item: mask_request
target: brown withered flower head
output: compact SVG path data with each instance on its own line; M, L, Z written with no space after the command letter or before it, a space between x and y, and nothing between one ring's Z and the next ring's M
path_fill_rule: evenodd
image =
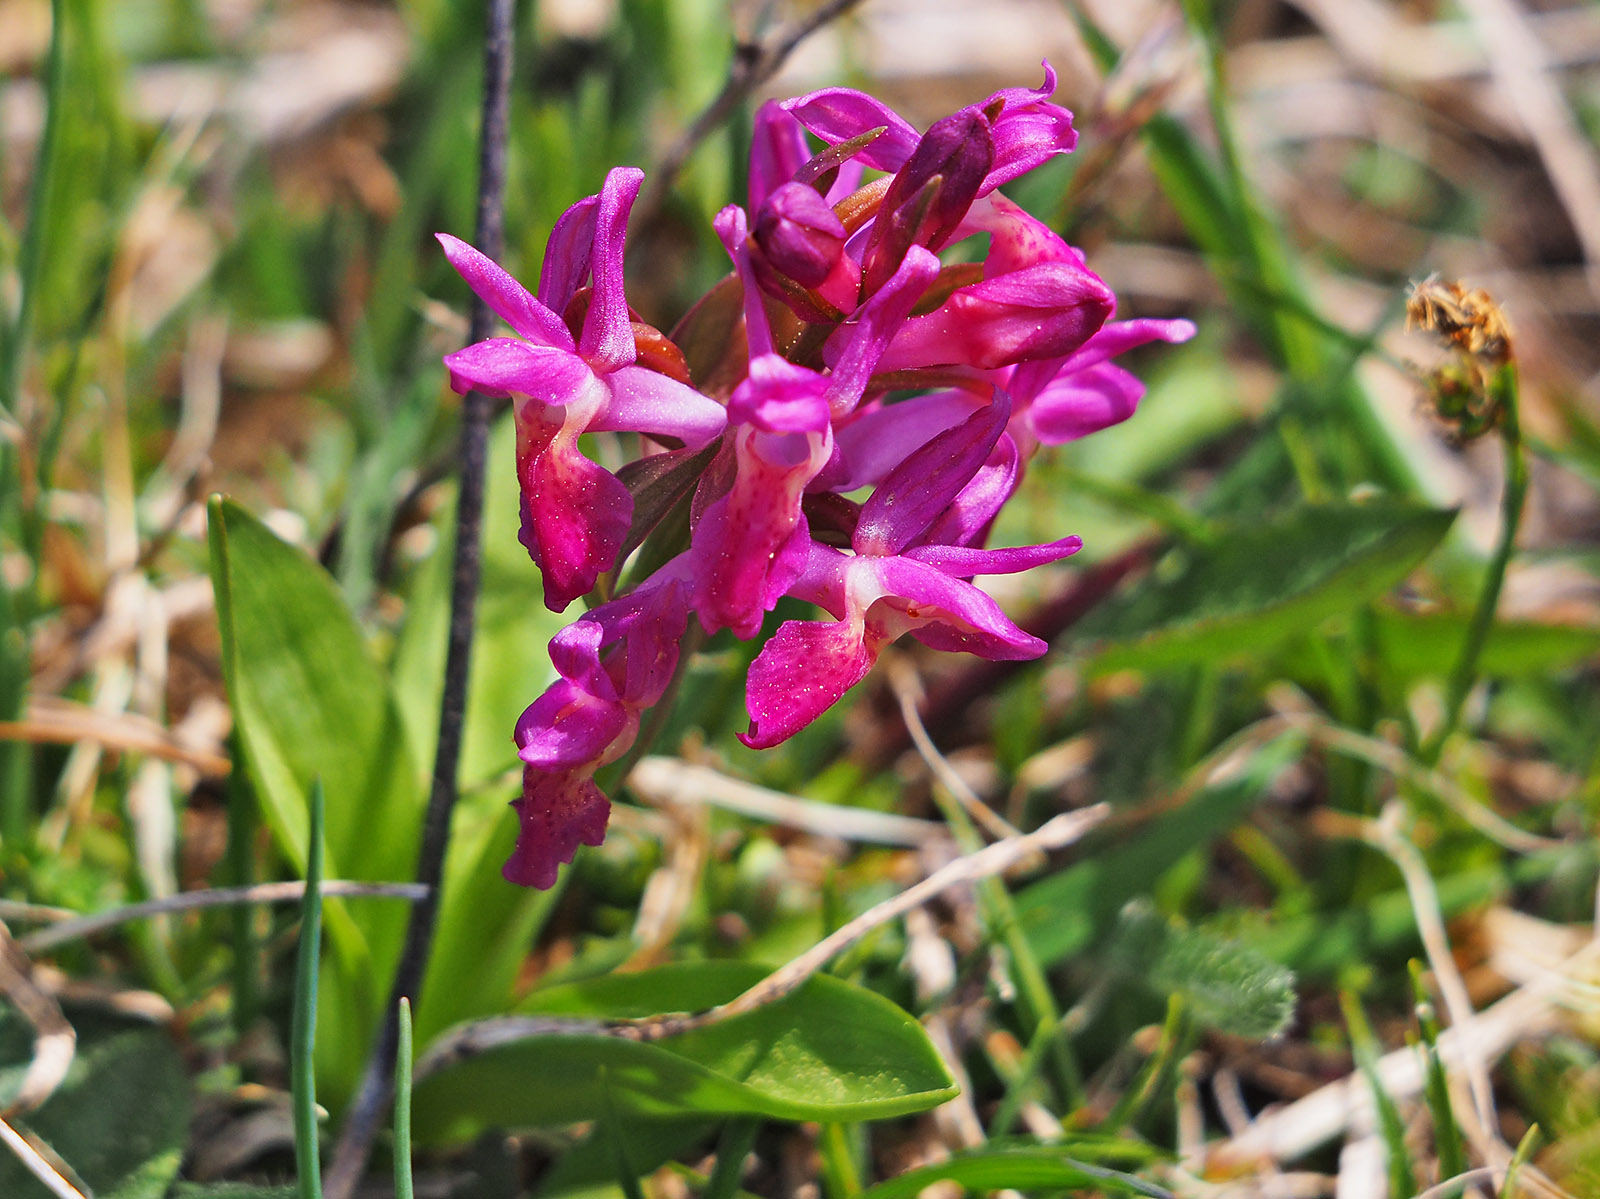
M1503 311L1487 291L1431 276L1410 285L1407 297L1407 329L1417 327L1434 334L1454 352L1446 362L1421 373L1430 409L1447 425L1453 440L1470 441L1496 427L1502 415L1490 377L1510 363L1513 354L1511 329Z

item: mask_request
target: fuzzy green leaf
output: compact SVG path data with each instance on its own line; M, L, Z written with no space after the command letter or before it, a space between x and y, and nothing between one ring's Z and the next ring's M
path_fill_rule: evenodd
M1269 1038L1283 1031L1293 1014L1295 1005L1294 976L1289 970L1243 945L1202 931L1174 925L1145 902L1135 901L1124 908L1107 950L1113 968L1160 994L1177 993L1184 998L1187 1011L1200 1023L1223 1032L1256 1039Z

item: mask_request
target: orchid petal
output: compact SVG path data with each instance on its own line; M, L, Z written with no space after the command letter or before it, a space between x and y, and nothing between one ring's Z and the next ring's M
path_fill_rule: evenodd
M525 525L520 536L543 575L546 606L559 613L573 600L593 589L600 574L611 568L630 526L633 502L625 486L612 475L583 456L572 443L557 439L543 452L533 457L521 471Z
M573 205L557 220L548 242L542 267L538 293L539 299L555 313L564 313L574 294L585 284L590 272L599 196L587 196Z
M804 287L813 288L825 283L835 270L844 250L847 233L837 214L814 189L803 184L791 182L780 185L756 212L754 239L772 266Z
M637 168L619 167L610 170L598 198L591 266L594 283L593 297L586 314L578 344L580 353L600 370L610 370L635 362L636 355L630 317L624 291L624 248L628 215L642 184L644 173Z
M885 131L855 157L870 168L891 172L898 171L910 158L920 138L915 128L882 102L859 91L843 88L827 88L781 102L780 107L826 143L837 146L875 128L883 127Z
M1027 410L1026 418L1035 436L1044 444L1055 445L1073 441L1126 420L1133 415L1145 390L1142 382L1128 372L1113 364L1103 362L1085 369L1067 374L1041 391Z
M959 227L994 159L988 119L975 110L964 109L935 123L919 142L915 152L893 179L872 224L870 237L863 253L863 290L870 294L883 284L898 266L908 247L914 244L938 251Z
M598 620L608 627L607 640L619 639L625 642L619 661L613 658L607 660L623 702L635 711L658 703L676 671L682 639L688 623L688 601L685 586L664 567L644 586L626 596L593 609L586 618Z
M997 104L1000 111L993 121L994 163L978 194L984 195L1042 164L1050 158L1073 150L1078 142L1071 111L1047 101L1056 91L1057 77L1049 62L1044 61L1045 81L1040 89L1007 89L994 93L981 108L991 112Z
M558 680L524 712L517 725L518 756L525 764L547 771L564 770L597 763L630 724L629 712L619 703L602 701L578 686L565 680Z
M1047 649L1046 643L1018 628L986 593L970 583L951 577L933 565L905 556L880 558L872 564L883 597L870 608L869 619L877 616L890 639L908 630L930 645L972 653L993 660L1027 660L1041 656Z
M558 632L549 642L548 649L552 664L563 679L580 688L585 693L603 701L616 701L618 697L613 683L600 665L600 653L606 642L606 630L600 622L592 618L592 613L580 618ZM516 740L521 745L524 724L530 717L525 712L523 722L519 722Z
M723 430L727 417L723 406L689 386L656 372L639 366L624 366L605 375L601 380L609 392L609 398L587 429L591 431L636 431L677 438L691 448L700 448L714 440Z
M467 243L448 234L438 232L436 236L451 264L483 302L521 336L537 344L568 350L574 349L573 339L558 315L529 293L504 269Z
M948 364L994 369L1024 361L1068 354L1084 344L1103 324L1115 306L1111 290L1093 273L1069 263L1042 263L959 289L934 313L908 320L879 363L878 370L887 371Z
M1082 548L1081 537L1070 536L1053 542L1034 546L987 550L944 544L932 544L911 548L904 553L903 558L927 564L946 574L959 577L1018 573L1068 557Z
M730 399L726 417L734 424L749 424L770 433L822 433L828 429L830 413L823 395L829 381L815 372L793 364L775 354L767 353L751 359L748 375Z
M1010 273L1042 262L1062 262L1081 267L1085 266L1082 255L1046 224L999 193L992 193L973 204L959 233L968 235L984 231L991 235L990 246L984 260L984 274L987 278Z
M758 212L767 198L781 185L791 180L811 156L802 125L776 101L769 100L759 107L753 120L748 178L748 203L750 212Z
M878 645L868 645L862 630L848 622L789 621L782 624L753 661L747 677L746 704L751 723L748 731L738 738L750 748L768 748L782 742L817 718L867 674L877 657Z
M749 356L753 359L774 352L770 324L761 299L761 290L756 281L747 244L748 220L746 213L736 205L728 205L713 218L713 226L735 266L735 270L743 289L743 304Z
M965 546L979 544L986 536L1001 508L1014 492L1020 475L1020 453L1015 439L1008 433L1000 437L986 462L949 505L918 539L933 546Z
M895 467L938 434L959 424L989 402L968 391L949 390L917 396L857 413L852 420L835 428L835 456L816 481L816 487L845 493L880 481Z
M1194 322L1184 319L1161 319L1142 318L1107 323L1066 362L1067 369L1081 369L1119 355L1133 348L1156 341L1178 344L1188 341L1196 335L1197 330Z
M594 381L594 374L581 359L565 351L510 338L491 338L446 355L444 361L450 373L452 387L460 393L476 389L488 395L499 397L511 394L526 396L538 403L555 407L564 406Z
M825 361L830 358L828 350L832 350L832 374L828 391L828 404L836 417L851 412L859 401L873 372L878 369L883 356L923 292L939 273L940 265L937 256L919 246L911 246L893 275L859 310L855 319L835 333L825 349Z

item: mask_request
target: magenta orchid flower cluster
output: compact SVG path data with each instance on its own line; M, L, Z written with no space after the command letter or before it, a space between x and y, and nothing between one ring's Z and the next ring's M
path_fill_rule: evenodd
M773 747L812 722L865 676L884 647L906 633L927 646L998 659L1034 659L1047 646L1015 625L972 578L1025 571L1078 551L1077 536L1020 548L985 548L993 523L1038 447L1070 441L1128 418L1142 395L1141 383L1110 360L1133 345L1191 337L1186 320L1112 320L1115 297L1074 248L996 189L1075 145L1070 112L1048 101L1057 83L1049 64L1040 90L1007 89L941 120L923 134L868 94L836 87L760 108L755 123L747 210L731 204L713 222L734 268L667 336L639 320L626 303L623 264L627 218L644 176L632 167L611 170L600 193L574 204L553 228L535 295L465 242L439 235L451 263L516 336L489 338L446 357L453 387L512 399L522 500L521 539L541 573L546 604L558 613L584 595L599 601L549 643L558 680L520 716L514 738L524 769L519 841L503 872L514 883L548 888L579 846L602 841L610 808L593 775L633 746L643 713L667 693L691 614L705 631L754 640L782 596L810 601L830 618L782 622L754 659L747 678L748 746ZM584 455L579 437L594 432L639 433L640 457L614 475ZM666 542L648 576L616 594L622 562L652 535ZM939 250L982 233L989 237L981 262L940 263ZM664 519L674 500L689 529Z

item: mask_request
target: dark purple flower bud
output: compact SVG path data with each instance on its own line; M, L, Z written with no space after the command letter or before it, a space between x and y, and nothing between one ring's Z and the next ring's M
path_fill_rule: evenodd
M938 121L922 138L904 167L897 173L879 211L864 258L863 291L869 295L895 271L910 245L921 245L935 252L945 244L960 225L990 170L995 152L989 122L982 113L967 108Z
M819 286L832 273L846 241L846 230L834 211L814 189L803 184L788 182L775 189L763 204L755 219L754 239L771 266L807 288Z

